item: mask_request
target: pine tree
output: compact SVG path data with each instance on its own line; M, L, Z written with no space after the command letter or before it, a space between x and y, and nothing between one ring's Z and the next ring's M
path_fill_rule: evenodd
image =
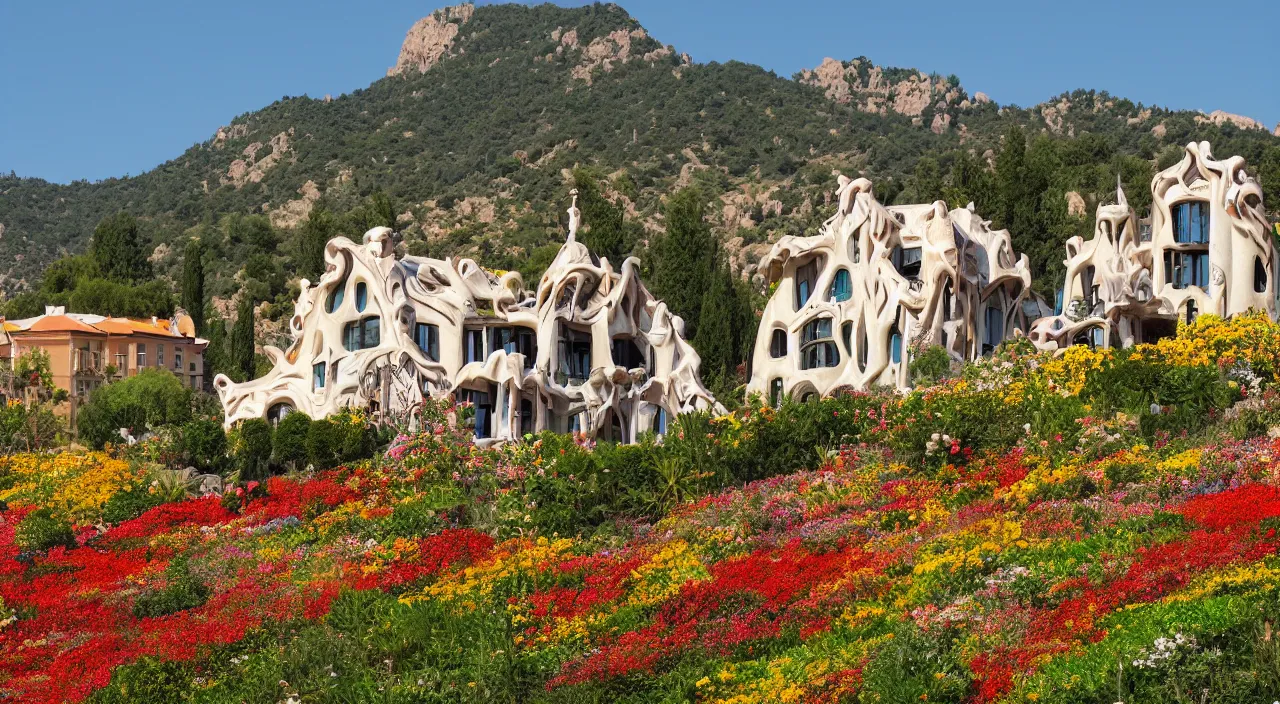
M205 331L204 310L205 290L205 266L204 262L205 246L200 239L193 239L188 244L184 253L184 260L181 299L182 306L192 318L197 335L202 335Z
M142 245L137 223L133 216L124 211L102 219L95 229L89 249L89 254L103 275L115 281L128 282L145 280L150 274L150 266Z
M229 371L238 376L237 382L250 380L254 377L255 367L255 316L253 300L247 296L242 298L237 310L237 317L230 336L230 357Z
M701 191L691 187L682 189L671 196L663 207L666 232L655 239L651 248L653 260L653 289L658 297L665 301L672 311L685 319L687 339L695 337L701 317L701 307L711 280L715 258L715 239L710 227L704 218L704 208Z

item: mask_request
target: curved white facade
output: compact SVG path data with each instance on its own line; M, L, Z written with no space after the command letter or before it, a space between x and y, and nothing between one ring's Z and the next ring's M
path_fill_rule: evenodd
M908 387L910 351L932 345L942 345L954 360L969 360L989 352L1016 329L1025 330L1028 319L1039 316L1040 307L1030 296L1031 274L1026 256L1015 256L1008 231L994 231L970 207L950 210L942 200L931 204L885 207L876 200L870 180L839 177L838 209L814 237L783 237L772 249L762 267L774 289L764 311L755 346L748 393L762 393L775 402L783 394L802 399L811 394L824 395L838 389L865 389L876 384Z
M618 272L576 240L580 217L574 197L568 239L533 292L525 291L518 272L491 273L469 259L396 258L392 231L384 227L368 231L359 245L339 236L326 246L327 271L314 287L305 280L290 325L294 341L287 351L264 347L275 366L266 376L239 385L220 375L213 381L223 403L226 425L251 417L276 417L292 407L317 419L351 406L393 413L408 411L427 396L438 398L452 394L475 405L476 438L485 445L544 430L585 433L589 437L629 443L646 430L662 434L671 418L685 411L720 407L699 379L700 357L683 337L684 322L651 295L639 279L638 260L629 257Z
M1214 160L1209 142L1187 144L1182 161L1154 176L1151 187L1153 199L1150 231L1144 232L1122 189L1117 188L1117 204L1098 207L1094 237L1087 243L1077 236L1067 242L1066 274L1060 314L1036 321L1030 339L1042 350L1062 349L1073 344L1122 347L1174 334L1178 320L1190 321L1204 311L1225 317L1254 309L1276 316L1276 251L1262 205L1262 190L1257 182L1245 173L1241 157Z

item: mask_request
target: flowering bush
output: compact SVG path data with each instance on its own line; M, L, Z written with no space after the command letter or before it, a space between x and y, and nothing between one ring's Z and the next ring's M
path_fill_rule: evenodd
M297 472L235 487L223 495L150 505L143 471L106 454L14 455L0 460L0 631L0 696L22 701L476 701L915 702L1261 701L1280 689L1280 592L1280 440L1269 437L1274 379L1265 343L1273 328L1246 318L1184 326L1176 340L1114 353L1074 350L1054 359L1013 344L944 382L906 394L853 394L772 408L752 402L731 415L682 415L662 442L620 447L549 435L498 448L478 449L450 407L429 405L420 431L395 438L384 456L317 472ZM25 526L48 518L65 527L58 540L34 547Z

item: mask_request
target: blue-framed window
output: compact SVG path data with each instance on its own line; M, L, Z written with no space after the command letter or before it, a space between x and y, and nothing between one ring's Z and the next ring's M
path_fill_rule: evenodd
M363 312L367 305L367 285L363 282L358 282L356 286L356 308L358 312Z
M414 338L416 344L423 353L432 361L439 362L439 329L437 325L424 323L415 323Z
M1203 201L1190 201L1176 204L1172 208L1173 226L1175 241L1184 244L1207 244L1209 240L1209 212L1208 203Z
M832 302L842 302L850 299L852 294L851 276L848 270L842 268L837 271L831 285L829 293L829 300Z
M319 390L325 388L327 364L324 362L319 362L313 365L313 390Z
M346 282L344 281L336 285L330 292L326 300L325 309L327 313L332 313L340 307L344 299Z

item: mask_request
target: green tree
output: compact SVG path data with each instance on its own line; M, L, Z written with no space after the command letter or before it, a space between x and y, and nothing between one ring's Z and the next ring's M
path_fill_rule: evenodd
M289 413L280 421L274 436L274 460L278 465L296 468L301 468L305 466L308 457L307 446L307 440L312 420L304 413L295 411Z
M129 429L137 437L145 428L184 424L191 419L191 392L178 377L166 370L148 368L131 377L100 387L93 392L88 402L79 409L77 420L80 441L94 447L101 447L107 442L120 442L120 428Z
M697 325L701 318L701 307L709 286L714 264L716 239L704 217L704 206L702 192L691 187L679 190L669 198L663 209L666 228L665 233L656 237L651 248L653 255L653 269L652 280L655 293L666 302L669 308L686 320L686 338L695 338Z
M914 172L913 183L919 203L932 203L938 200L945 200L941 171L938 163L934 158L927 156L917 160Z
M590 171L578 168L574 173L575 188L578 192L578 203L583 220L582 242L596 255L607 258L617 266L630 251L634 242L625 222L623 210L604 197L598 185L598 181Z
M229 363L226 373L237 381L246 381L254 378L255 366L255 322L254 301L248 297L242 297L237 310L237 318L230 334L229 347Z
M237 439L233 446L241 480L262 479L270 474L270 463L273 447L273 428L264 418L251 418L242 422L237 430Z
M959 152L953 162L950 177L950 184L945 190L946 200L952 208L963 208L970 202L974 203L976 211L989 217L993 215L997 204L993 174L982 160L966 152Z
M1273 220L1280 219L1280 146L1272 145L1265 150L1259 165L1259 179L1264 192L1264 204L1268 209Z
M228 338L225 320L211 306L206 309L206 337L208 341L203 357L205 373L204 378L209 381L218 373L228 373L231 367L228 355Z
M1005 136L1001 150L996 160L995 179L995 208L993 220L996 227L1010 229L1013 233L1017 215L1015 211L1023 201L1025 190L1023 185L1026 151L1026 140L1022 128L1016 124L1011 126Z
M193 239L188 244L184 253L184 259L181 300L182 306L192 318L197 334L203 334L205 330L204 312L205 302L205 246L200 239Z
M151 268L142 244L137 222L133 216L123 211L101 220L94 231L89 250L89 254L100 272L112 280L126 282L144 280L149 277Z
M317 206L313 209L296 233L296 253L297 273L316 282L325 270L324 252L326 244L337 233L337 220L327 208Z
M726 264L722 264L712 272L710 285L704 295L696 337L693 342L701 358L702 377L717 395L732 397L741 381L738 372L739 367L748 357L757 328L748 287L735 276Z

